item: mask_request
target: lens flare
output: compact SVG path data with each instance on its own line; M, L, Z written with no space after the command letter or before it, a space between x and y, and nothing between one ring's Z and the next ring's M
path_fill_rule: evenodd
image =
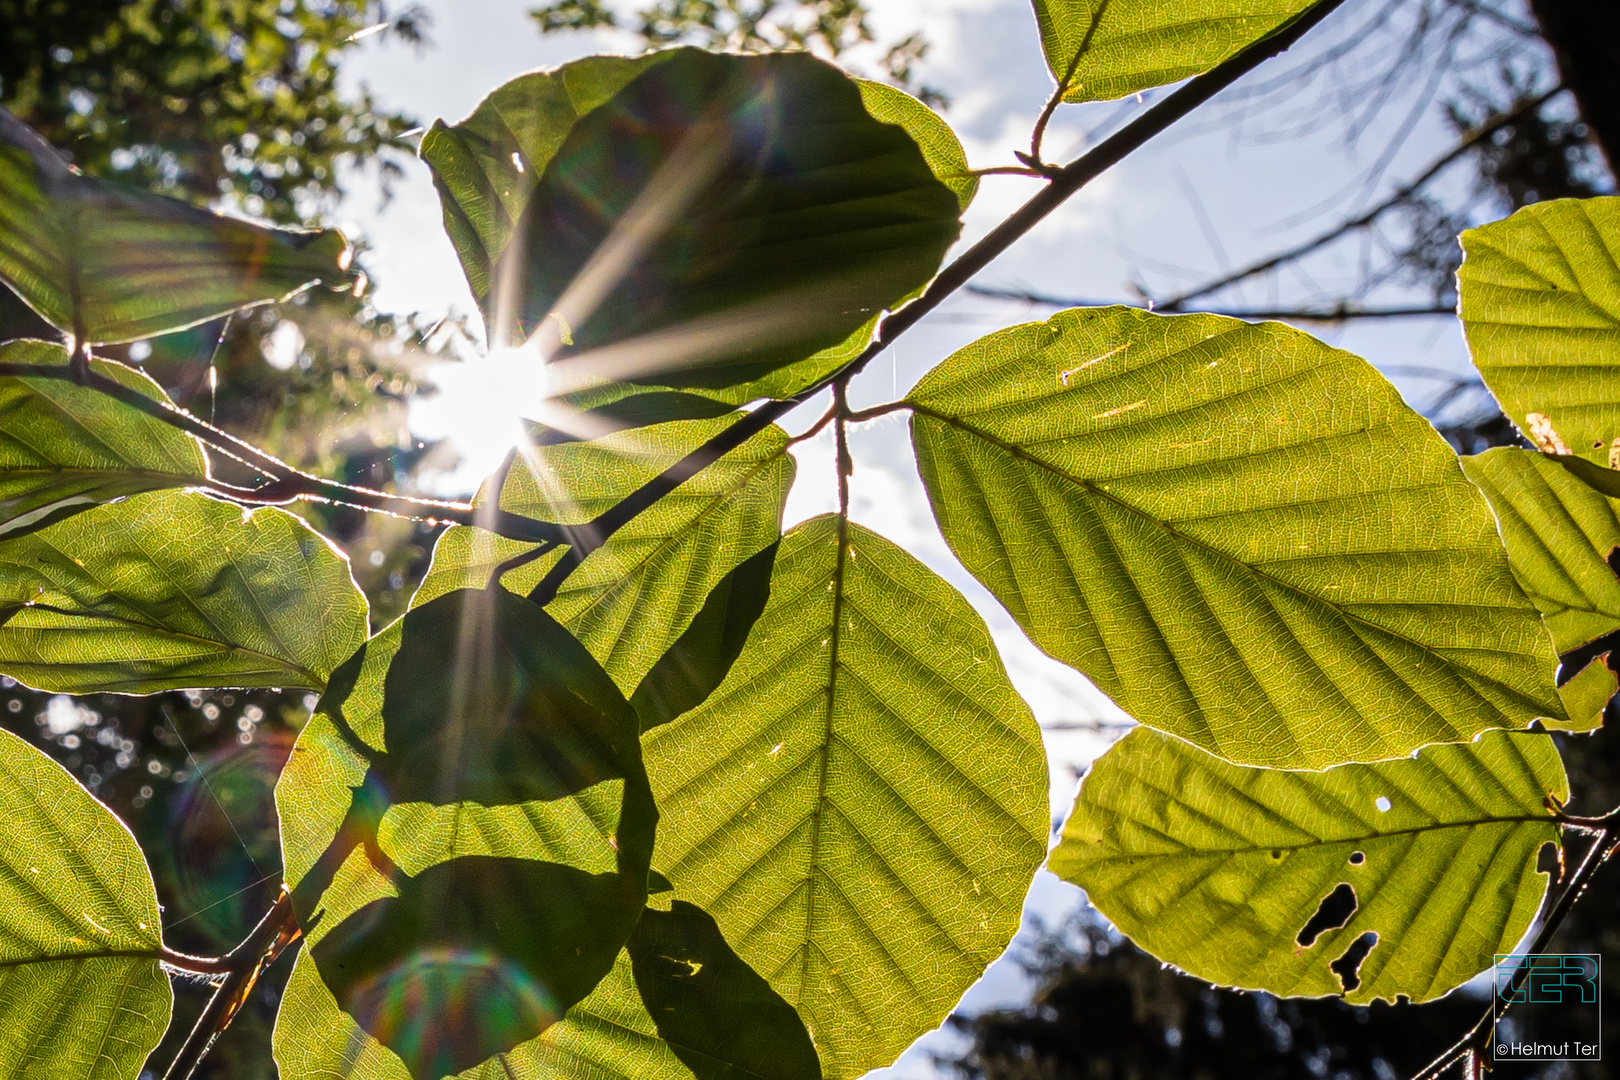
M560 1019L553 999L520 965L487 951L436 947L412 953L355 987L348 1007L361 1026L398 1055L416 1080L441 1080L504 1051Z

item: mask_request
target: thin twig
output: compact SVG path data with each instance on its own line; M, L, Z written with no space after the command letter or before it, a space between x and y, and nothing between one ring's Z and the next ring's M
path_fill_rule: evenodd
M1186 303L1308 255L1344 235L1370 225L1389 210L1403 204L1448 166L1497 131L1538 109L1564 88L1560 85L1468 133L1449 151L1433 162L1421 173L1368 211L1345 221L1299 245L1159 301L1156 310L1173 311L1181 309Z
M1620 833L1620 807L1601 818L1576 820L1602 822L1579 867L1559 896L1524 953L1533 954L1544 951L1576 903L1584 893L1597 869L1614 853L1616 838ZM1411 1079L1434 1080L1453 1065L1479 1055L1481 1034L1492 1029L1497 1013L1494 998L1492 1005L1462 1037ZM1515 972L1510 984L1510 992L1516 993L1530 969L1522 964ZM1512 1003L1511 999L1502 1006L1505 1013ZM1554 812L1555 819L1561 820L1561 809ZM1500 992L1493 986L1493 996Z
M165 1080L187 1080L218 1037L229 1025L252 990L263 970L271 964L285 947L297 939L299 931L293 912L290 893L284 887L278 900L251 934L224 959L229 966L223 978L165 1074Z
M1328 309L1269 308L1195 308L1197 312L1253 320L1276 320L1335 323L1355 320L1444 316L1456 316L1456 306L1430 305L1397 306L1378 308L1357 308L1345 303ZM1117 305L1121 302L1056 296L1039 292L969 284L964 291L988 298L1021 302L1057 308L1098 307ZM1164 313L1181 313L1185 308L1173 312L1158 304L1129 303L1124 305Z
M66 380L94 389L205 442L269 477L268 483L256 488L244 488L210 479L196 486L233 501L254 504L282 504L299 499L316 499L414 519L479 525L506 538L531 542L566 542L568 528L504 511L481 512L466 503L398 495L329 481L300 471L260 449L164 401L154 399L99 372L76 373L72 362L66 365L40 365L0 363L0 376Z
M1286 50L1346 1L1321 0L1279 33L1255 43L1212 70L1188 81L1119 131L1056 173L1044 188L944 269L916 299L883 318L869 347L842 368L792 397L769 401L754 409L585 525L570 529L569 548L530 595L536 602L549 603L568 574L618 530L679 485L839 379L853 377L896 340L1084 186L1266 60Z

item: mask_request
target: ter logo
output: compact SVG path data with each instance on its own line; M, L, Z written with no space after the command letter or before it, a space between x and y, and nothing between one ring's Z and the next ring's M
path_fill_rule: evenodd
M1505 966L1499 963L1496 970L1496 991L1501 1003L1532 1003L1545 1004L1576 1003L1595 1004L1598 999L1598 962L1593 956L1558 954L1534 954L1511 958L1523 966Z

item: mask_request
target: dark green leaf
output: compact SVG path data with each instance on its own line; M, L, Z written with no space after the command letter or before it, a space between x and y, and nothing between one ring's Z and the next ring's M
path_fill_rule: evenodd
M1166 962L1218 984L1304 997L1348 992L1350 1001L1438 998L1492 965L1493 954L1512 951L1529 928L1547 888L1547 875L1536 870L1539 851L1560 835L1545 802L1549 794L1566 801L1569 789L1556 748L1549 735L1493 732L1474 743L1427 747L1414 758L1304 772L1234 766L1169 735L1137 728L1096 761L1086 776L1048 868L1086 890L1089 901L1134 942ZM1378 938L1351 980L1333 965L1369 932ZM1348 900L1333 919L1316 919L1328 897Z
M359 646L367 628L367 606L342 555L298 517L274 507L251 511L192 492L155 490L95 508L0 545L0 605L13 609L0 631L0 670L36 688L69 693L117 692L138 693L208 686L322 689L329 673Z
M12 733L0 730L0 1074L11 1080L134 1080L167 1026L173 1001L168 979L160 965L160 911L151 874L130 831L56 763Z
M12 538L44 527L95 506L146 491L200 484L208 477L206 463L196 439L97 390L62 379L0 374L0 539ZM62 347L33 341L19 341L0 346L0 364L14 370L67 365L68 355ZM144 375L113 362L95 360L93 369L160 402L167 400L160 387Z
M747 57L680 49L663 52L592 112L529 117L549 152L534 167L538 181L467 183L479 170L461 166L440 188L453 193L468 234L479 234L487 268L498 199L511 192L522 205L521 217L499 202L510 236L497 257L500 273L476 273L474 285L497 343L525 340L549 322L547 354L557 356L564 384L622 379L673 387L723 388L758 378L839 343L931 277L959 230L957 197L937 179L905 130L871 118L854 83L835 68L802 53ZM429 156L464 156L466 143L442 138L423 150ZM518 111L503 97L499 107L474 118L481 130ZM547 84L531 88L540 103L563 89ZM482 212L476 223L464 200L470 194ZM519 194L522 183L535 183L525 202ZM559 144L550 142L571 119Z
M766 606L779 540L742 563L717 584L687 628L647 674L630 699L644 731L670 721L703 702L723 680L743 648L749 633Z
M383 750L373 755L371 769L395 802L466 803L491 806L562 798L610 778L630 778L640 773L637 719L614 684L582 645L540 607L503 589L455 590L409 612L399 621L398 642L382 684ZM317 709L328 716L344 718L346 701L354 695L369 650L362 650L338 671Z
M959 232L957 197L938 181L904 129L878 122L866 112L857 87L837 69L804 53L742 57L682 48L636 77L605 104L576 123L540 178L515 241L522 256L512 264L513 333L526 339L550 319L563 340L555 354L563 378L621 379L677 387L724 387L750 381L841 342L876 314L930 279Z
M645 900L645 883L616 873L591 874L575 867L532 859L465 856L437 864L398 882L398 895L372 901L321 937L310 949L316 967L339 1003L367 1032L398 1054L415 1080L441 1080L534 1038L590 993L627 942Z
M472 597L446 594L390 625L337 673L298 742L276 788L287 877L311 944L289 983L276 1036L276 1056L286 1077L331 1072L346 1076L404 1077L408 1062L418 1080L501 1053L495 1076L552 1037L553 1024L619 957L647 893L656 814L640 759L634 714L605 674L529 601L497 590L482 615ZM474 713L458 731L430 730L434 717L398 695L416 691L442 702L435 680L481 695L467 680L506 667L514 673L493 683L524 692L518 707L501 715L519 724L566 719L611 730L586 731L570 755ZM426 785L432 798L447 796L390 766L384 753L402 728L391 712L400 704L410 710L402 738L441 747L466 773L451 778L449 797L557 796L498 806L400 801ZM429 781L451 771L428 757ZM608 777L579 790L586 773Z
M821 1070L816 1052L799 1014L732 950L712 917L694 905L676 899L668 912L645 910L628 944L637 988L662 1037L699 1080L820 1080Z
M129 341L189 326L238 308L286 298L315 283L340 284L348 281L349 246L338 231L304 232L267 228L200 210L182 202L80 174L24 124L0 108L0 280L11 286L37 313L59 329L96 344Z
M734 411L734 405L709 397L676 391L648 391L633 394L584 410L571 420L567 428L553 427L526 421L525 427L529 441L537 447L597 439L618 432L671 421L717 418Z
M1366 362L1277 323L1252 324L1210 315L1160 316L1125 308L1082 309L987 336L944 361L912 390L913 437L930 503L951 548L1047 653L1079 669L1138 719L1236 762L1305 768L1401 756L1420 746L1564 715L1553 680L1557 657L1537 612L1514 578L1487 504L1430 425Z

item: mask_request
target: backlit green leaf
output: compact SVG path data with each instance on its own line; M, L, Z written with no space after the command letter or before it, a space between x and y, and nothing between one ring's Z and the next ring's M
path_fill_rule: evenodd
M1053 78L1064 88L1063 101L1080 102L1110 99L1193 76L1216 66L1248 45L1274 33L1314 5L1312 0L1033 0L1044 53Z
M644 731L669 721L702 702L721 683L745 645L748 636L766 606L778 543L773 543L759 553L748 558L718 583L685 631L680 635L640 682L630 699Z
M784 432L773 426L694 476L618 532L570 575L548 610L586 646L628 695L687 627L726 573L776 540L794 467ZM501 505L506 510L565 524L583 523L614 504L730 422L726 419L668 424L618 434L597 441L535 448L517 459L503 489ZM452 588L485 586L497 565L531 547L472 527L452 527L440 537L429 573L412 602L419 605ZM525 594L537 584L556 557L549 555L503 576L506 588Z
M547 327L542 345L565 391L612 381L733 391L830 348L840 356L863 343L873 317L929 280L960 229L958 197L935 177L910 135L869 115L853 80L805 53L747 57L676 48L634 61L591 59L498 90L463 127L436 129L422 152L439 173L448 219L495 341L516 343Z
M63 379L0 374L0 541L34 531L94 506L141 492L203 483L208 472L196 439L103 393ZM59 346L21 340L0 347L0 364L22 373L30 367L62 367L68 363L68 352ZM158 385L141 373L109 361L95 360L93 369L162 402L168 400Z
M1490 728L1522 728L1538 717L1563 717L1553 680L1556 657L1536 610L1515 582L1484 498L1461 474L1455 454L1368 363L1277 323L1254 325L1215 316L1156 316L1130 308L1081 309L990 335L956 353L923 379L909 396L919 465L937 519L954 552L1008 609L1041 649L1083 672L1136 718L1237 762L1311 768L1399 756L1428 743L1463 740Z
M638 992L666 1042L700 1080L821 1080L817 1054L798 1014L761 977L738 958L709 914L678 899L668 911L645 911L628 945Z
M13 734L0 729L0 1074L12 1080L134 1080L168 1025L173 1000L167 976L159 965L160 915L153 879L130 831L57 764Z
M192 687L272 687L321 689L328 674L365 640L367 603L352 581L345 558L296 516L272 507L250 512L193 492L157 491L101 506L0 545L0 609L7 617L0 629L0 670L33 687L68 693L111 691L137 693Z
M676 885L676 896L709 912L737 955L800 1013L828 1078L852 1078L891 1061L920 1034L936 1026L1010 938L1048 831L1045 758L1033 717L1011 687L983 622L951 587L893 544L854 524L841 544L837 520L823 516L800 525L782 538L768 605L725 682L703 705L644 735L644 754L661 815L654 865Z
M338 231L305 232L268 228L201 210L179 201L80 174L36 134L0 108L0 278L56 328L96 344L128 341L190 326L242 307L286 298L315 283L340 284L348 282L349 245Z
M1577 455L1605 465L1620 463L1620 197L1552 200L1525 207L1507 219L1463 232L1461 239L1465 257L1459 272L1459 309L1474 362L1505 412L1541 449Z
M1620 628L1620 580L1605 560L1620 543L1620 502L1597 493L1544 455L1502 446L1462 460L1465 473L1484 492L1496 514L1513 571L1528 596L1542 612L1557 651L1563 653Z
M645 900L655 812L640 760L635 713L580 645L529 624L547 617L523 599L499 590L472 594L495 601L485 610L461 593L444 595L392 624L338 671L299 740L276 788L286 873L310 943L285 997L274 1043L283 1076L437 1077L487 1061L496 1075L589 990L619 956ZM555 742L525 741L508 729L539 724L556 733L571 725L589 752L570 754L568 732ZM483 717L489 685L516 690L517 698L492 710L509 725L489 725ZM437 746L451 767L389 760L419 747ZM439 805L409 799L490 798L491 794L529 799L496 807L466 800ZM439 709L435 738L421 738L423 705ZM502 665L516 665L517 677L483 678ZM466 695L460 708L445 695Z
M1568 797L1568 782L1550 736L1493 732L1476 743L1429 747L1414 758L1305 773L1234 766L1168 735L1137 728L1091 766L1049 865L1053 872L1085 889L1091 903L1137 944L1166 962L1218 984L1304 997L1345 992L1350 1001L1437 998L1493 964L1493 954L1511 951L1531 924L1548 884L1536 861L1542 846L1559 840L1544 799ZM1358 965L1338 962L1368 933L1378 938Z

